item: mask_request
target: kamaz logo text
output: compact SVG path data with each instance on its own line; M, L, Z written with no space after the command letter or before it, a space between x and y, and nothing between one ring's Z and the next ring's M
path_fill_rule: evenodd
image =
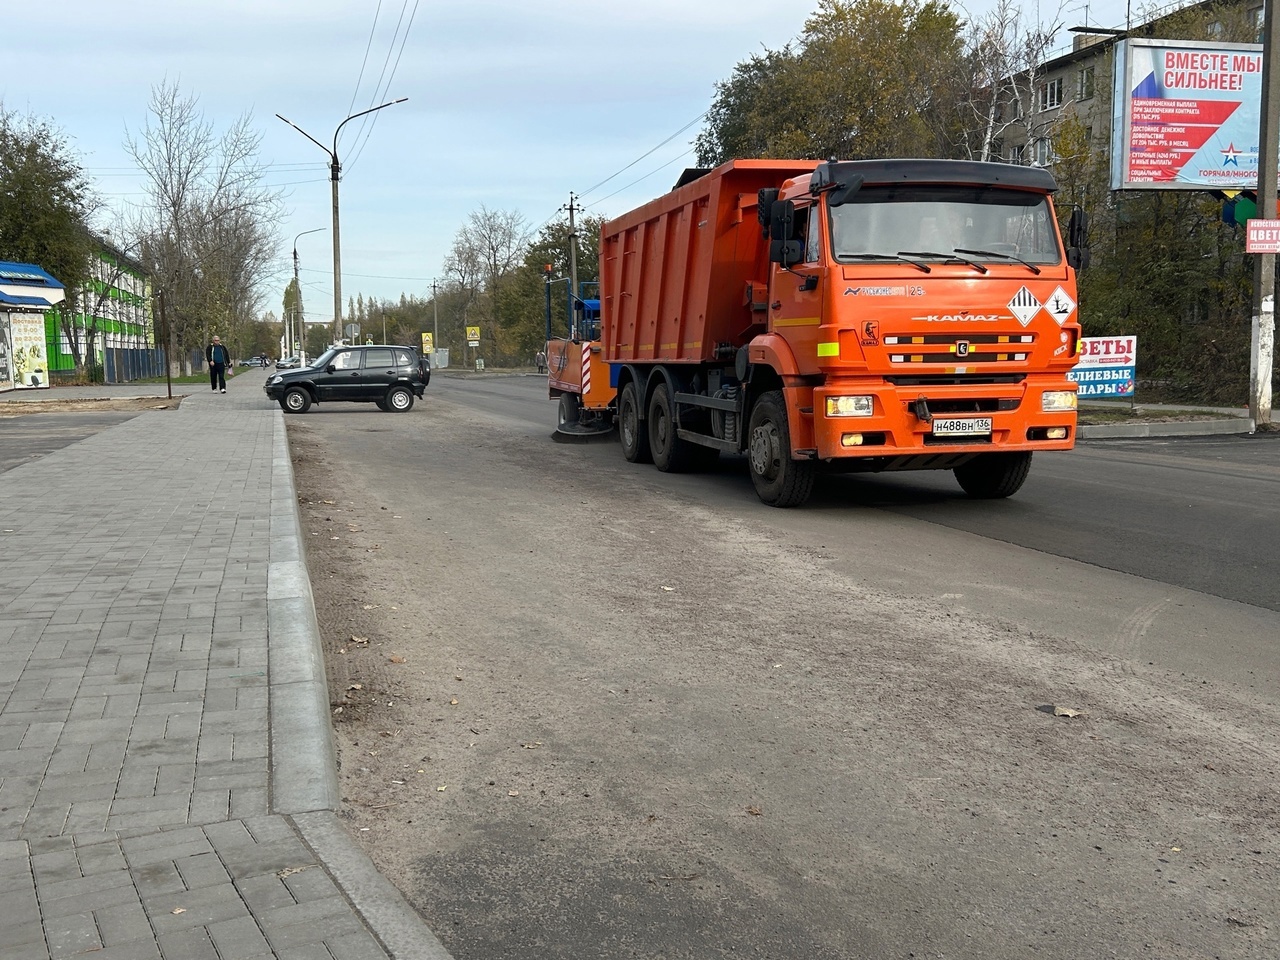
M912 320L926 322L995 322L1005 319L999 315L967 314L948 314L942 315L933 314L929 315L912 317Z

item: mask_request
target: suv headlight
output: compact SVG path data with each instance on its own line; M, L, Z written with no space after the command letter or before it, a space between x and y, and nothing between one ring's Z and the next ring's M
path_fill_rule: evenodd
M1057 412L1077 410L1077 393L1073 391L1048 391L1042 394L1042 412Z
M269 383L276 384L282 382L283 376L279 374L271 376Z
M858 395L856 396L828 396L825 401L826 416L830 418L841 417L868 417L873 415L874 406L872 395Z

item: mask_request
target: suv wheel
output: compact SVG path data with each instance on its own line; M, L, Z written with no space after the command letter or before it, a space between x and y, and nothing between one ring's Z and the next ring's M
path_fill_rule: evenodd
M292 387L285 392L280 402L283 410L287 413L301 414L307 412L312 403L311 398L307 390L301 387Z
M414 401L413 392L404 386L395 386L389 390L384 401L390 412L406 412L412 408Z

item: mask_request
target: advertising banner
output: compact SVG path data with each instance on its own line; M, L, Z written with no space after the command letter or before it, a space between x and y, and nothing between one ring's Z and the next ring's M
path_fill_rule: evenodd
M1136 335L1102 338L1082 338L1081 343L1081 352L1076 366L1068 374L1068 378L1078 384L1078 397L1082 399L1111 397L1124 398L1134 397L1135 388L1136 356Z
M1256 187L1260 122L1262 45L1164 40L1128 39L1117 44L1111 166L1111 189L1243 189Z

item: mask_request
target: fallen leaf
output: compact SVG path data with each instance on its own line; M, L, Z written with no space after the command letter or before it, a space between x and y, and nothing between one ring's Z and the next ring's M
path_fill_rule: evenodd
M663 585L660 589L665 592L674 592L676 588L672 587Z
M437 792L444 792L446 789L446 785L442 785L437 787Z
M1170 848L1172 852L1181 852L1181 848L1176 846L1175 846Z
M373 609L376 607L374 605L368 604L364 604L361 609L368 610Z
M536 749L542 745L542 742L538 741L536 741L529 743L523 743L522 747L526 749Z
M1082 715L1082 711L1066 707L1054 706L1053 715L1057 717L1075 718Z
M358 683L354 683L348 686L348 690L363 690L363 684Z
M369 641L367 637L361 637L353 635L351 639L353 643L360 644L367 644Z
M170 912L175 915L179 915L185 913L187 909L180 907L176 907Z
M452 698L450 702L452 706L453 705L458 705L460 701L456 698Z
M508 796L515 797L519 796L519 790L508 790Z
M325 504L332 505L336 503L335 501L331 500L322 500L324 501L320 501Z
M752 805L745 808L747 813L753 816L762 816L762 811L760 807Z
M342 713L344 709L342 706L337 706L339 707L335 708L333 712L336 714L338 714Z
M406 663L406 658L402 656L393 654L388 657L388 660L393 663L400 664Z

